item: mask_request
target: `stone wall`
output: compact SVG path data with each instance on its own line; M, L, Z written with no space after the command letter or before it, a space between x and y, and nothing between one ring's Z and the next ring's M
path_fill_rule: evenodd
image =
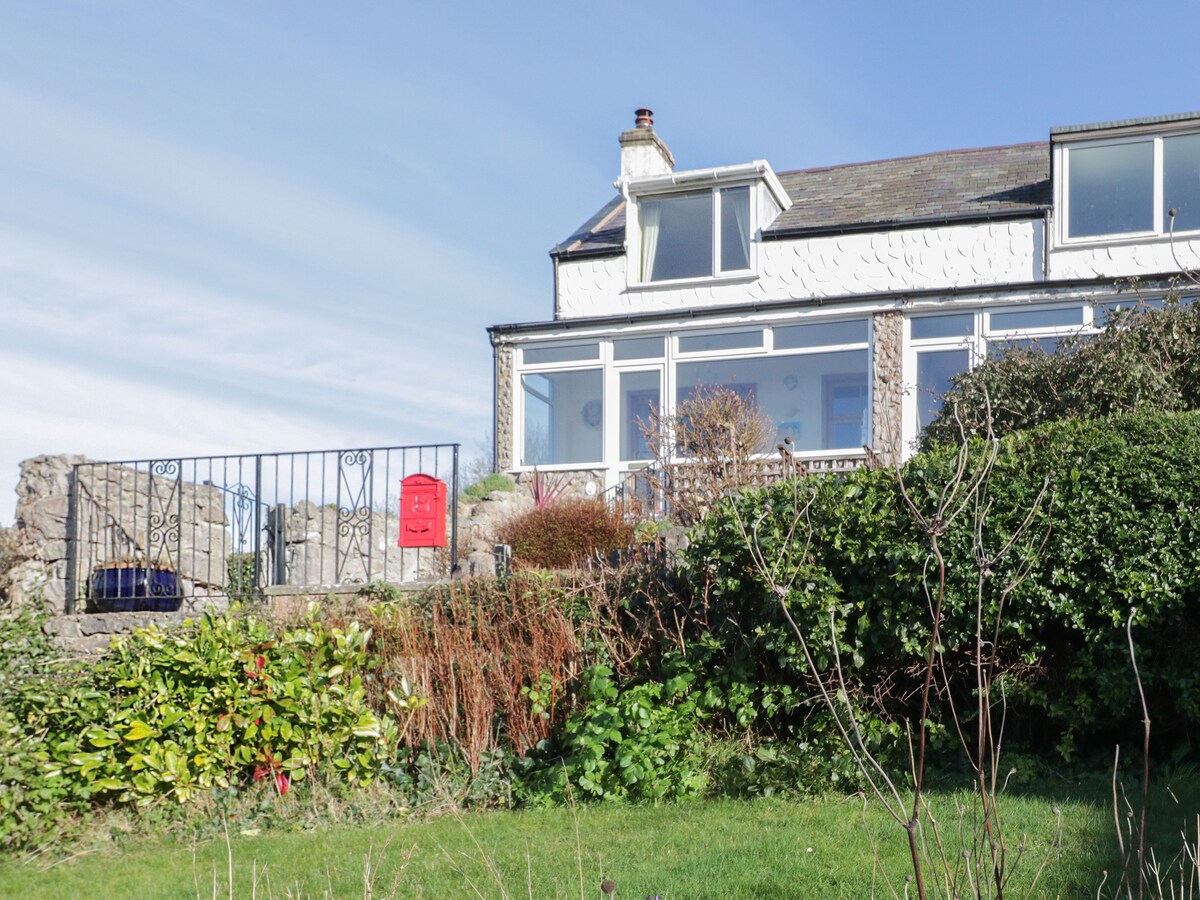
M16 562L3 577L0 587L13 606L24 607L39 604L50 614L71 613L71 598L84 598L88 578L96 568L113 562L171 566L178 576L188 612L223 602L230 542L222 494L217 487L193 484L123 466L93 465L82 455L39 456L22 462L15 522ZM78 499L72 510L72 496Z
M871 427L873 447L883 464L890 465L900 458L902 450L903 345L902 340L903 318L899 310L875 313L873 320L874 341L873 346L872 422Z
M514 436L514 408L515 348L509 343L496 343L494 347L495 364L494 411L494 428L495 470L502 472L511 470L514 466L512 455Z
M446 548L401 548L397 546L399 523L397 514L355 510L356 515L347 520L342 519L336 507L304 501L287 509L283 520L286 573L285 584L320 588L344 583L363 584L372 581L404 582L425 581L450 573L449 552ZM273 524L268 524L268 545L274 545ZM273 560L268 560L268 570L273 566Z
M495 574L495 546L498 540L497 529L504 521L534 508L534 501L527 489L519 488L514 491L495 491L482 500L474 503L459 503L459 533L460 563L463 573L470 576L490 576Z
M48 620L45 627L46 632L54 637L59 646L66 652L73 655L98 654L106 650L114 638L155 623L166 629L180 625L188 615L181 611L174 613L138 613L82 614L56 616Z

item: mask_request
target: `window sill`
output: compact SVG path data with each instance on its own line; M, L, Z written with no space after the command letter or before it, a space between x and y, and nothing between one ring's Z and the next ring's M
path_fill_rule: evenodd
M714 276L705 276L689 278L633 283L627 285L626 292L641 292L665 289L682 289L751 283L758 280L758 275L750 271Z
M605 468L606 464L601 461L593 461L591 462L568 463L524 464L514 465L509 471L522 473L545 472L590 472Z
M1101 249L1112 247L1165 244L1169 245L1173 239L1178 242L1191 242L1200 239L1200 230L1176 231L1173 238L1170 234L1151 232L1143 232L1115 235L1107 235L1091 237L1062 238L1050 248L1051 252L1062 250Z

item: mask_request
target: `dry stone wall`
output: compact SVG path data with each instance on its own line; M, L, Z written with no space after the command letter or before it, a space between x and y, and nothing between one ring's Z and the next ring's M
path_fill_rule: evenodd
M113 563L169 564L177 573L188 613L227 601L224 595L230 540L222 495L217 487L187 483L123 466L95 465L80 455L46 455L23 461L17 491L14 563L1 578L0 587L14 607L39 606L52 615L70 612L71 599L85 596L88 576L98 567ZM72 510L72 497L79 499Z
M398 547L399 521L395 514L358 510L356 516L344 520L336 507L304 501L286 509L283 540L285 552L286 584L318 587L339 584L363 584L371 581L404 582L425 581L449 572L449 554L445 548L402 548ZM274 528L268 524L269 544L274 545Z

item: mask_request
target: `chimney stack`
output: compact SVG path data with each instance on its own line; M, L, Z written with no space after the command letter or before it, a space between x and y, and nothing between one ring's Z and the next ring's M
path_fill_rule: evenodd
M645 108L636 109L634 127L620 135L621 157L620 178L626 180L667 174L674 170L675 160L667 146L654 130L653 125L652 110Z

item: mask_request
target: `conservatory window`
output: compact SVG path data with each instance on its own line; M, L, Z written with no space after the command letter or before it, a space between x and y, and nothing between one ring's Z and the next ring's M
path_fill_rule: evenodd
M653 455L645 437L645 429L651 425L653 416L661 409L661 373L656 369L648 371L630 371L620 373L620 459L625 461L650 460Z
M677 365L677 402L685 400L708 388L719 386L733 390L741 396L754 401L776 428L775 441L790 437L798 451L844 450L857 449L869 442L869 411L868 392L870 365L868 349L860 349L689 362Z
M531 372L521 377L524 404L522 464L528 466L599 462L602 457L603 391L602 369Z

